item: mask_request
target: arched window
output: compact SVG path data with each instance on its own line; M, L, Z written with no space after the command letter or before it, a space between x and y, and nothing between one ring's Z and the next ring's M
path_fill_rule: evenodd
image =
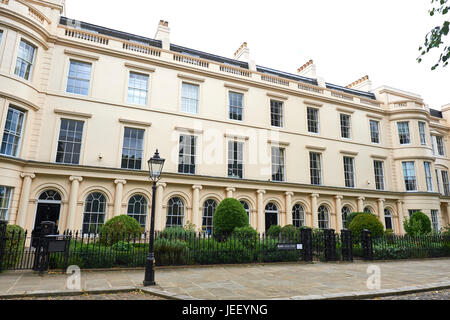
M329 227L329 212L327 207L323 205L321 205L318 209L318 224L320 229L328 229Z
M167 227L183 226L184 224L185 207L184 203L181 199L177 197L172 197L174 198L169 199L167 207L166 226Z
M134 195L129 199L128 203L127 214L131 217L135 218L140 225L145 228L146 224L147 210L147 202L146 198L142 195Z
M250 213L250 208L249 204L245 201L244 200L240 200L240 203L243 205L244 209L246 212L249 219L249 224L251 224Z
M277 225L278 223L278 207L273 203L271 202L267 204L265 208L265 228L266 232L267 232L271 225Z
M367 206L367 207L364 208L363 212L368 213L372 213L372 212L371 208Z
M97 192L93 192L86 197L85 203L83 223L83 233L90 233L97 234L100 226L104 224L106 209L107 202L105 196L101 193Z
M385 221L385 226L386 230L388 229L393 230L392 218L392 214L390 210L386 208L384 209Z
M203 211L202 218L202 229L207 232L205 233L212 234L213 230L213 215L215 210L217 206L217 202L216 201L212 199L207 199L203 204L203 208L202 213Z
M341 211L342 217L342 221L344 227L348 216L350 215L351 211L349 207L348 206L344 206L345 207L342 207Z
M61 201L61 196L57 191L53 190L46 190L40 194L39 199L41 201Z
M292 221L294 226L298 228L305 225L304 218L304 210L303 206L299 204L295 204L292 209Z

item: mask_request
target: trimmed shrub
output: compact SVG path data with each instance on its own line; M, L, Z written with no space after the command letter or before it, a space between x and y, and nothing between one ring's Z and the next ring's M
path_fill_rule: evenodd
M405 219L403 224L404 226L405 231L407 235L415 236L419 235L430 234L431 232L431 221L428 216L418 210L411 215L410 219Z
M23 228L17 225L7 225L6 230L6 237L7 239L4 245L5 254L3 258L3 268L7 269L12 268L21 260L23 253L25 238L25 232Z
M366 229L371 231L372 237L376 237L384 235L384 229L383 225L375 215L366 213L364 214L359 214L355 217L354 217L349 226L349 230L351 230L353 234L354 238L359 238L362 230Z
M258 238L258 232L250 226L246 226L248 227L243 227L235 228L232 234L234 238L239 240L243 245L244 247L249 248L253 248L256 246Z
M300 235L300 230L293 225L285 225L281 230L282 237L288 240L290 240L299 239Z
M184 239L188 239L192 237L194 237L195 233L193 230L181 227L182 226L179 226L175 227L167 227L163 230L161 234L161 238L174 239L179 239L183 240Z
M274 237L278 238L280 234L282 231L282 227L278 225L271 225L268 230L266 234L270 237Z
M154 243L154 249L155 259L156 265L160 266L169 265L180 265L185 264L185 254L187 246L186 242L181 241L177 240L170 240L163 238L157 238Z
M245 227L249 226L248 217L246 212L242 204L237 200L233 198L227 198L222 200L218 206L217 206L213 216L214 237L218 239L222 238L227 237L233 232L235 228Z
M137 220L127 215L120 215L109 220L101 227L100 232L100 242L106 245L113 245L121 240L125 240L128 236L135 237L141 234L141 227Z
M364 212L352 212L352 213L348 215L346 220L344 224L344 227L348 229L351 222L357 215L362 214L370 214L374 215L372 213Z

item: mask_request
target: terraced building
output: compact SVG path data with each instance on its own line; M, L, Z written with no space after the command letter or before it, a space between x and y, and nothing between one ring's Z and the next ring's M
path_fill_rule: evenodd
M272 224L341 229L346 216L352 211L369 211L377 215L385 227L403 234L402 220L410 213L419 209L431 217L435 230L450 223L450 207L448 141L450 105L442 106L441 111L430 109L419 95L385 86L373 89L367 76L347 86L332 84L316 76L314 61L310 61L291 74L258 65L250 57L248 45L244 42L231 59L172 44L168 22L160 21L153 39L114 30L66 18L63 0L0 0L0 132L2 136L0 154L0 218L30 230L42 220L55 220L61 230L69 229L95 233L104 221L119 214L130 214L148 229L151 195L146 162L156 150L166 159L163 178L158 184L156 199L156 229L160 230L167 226L194 224L198 230L211 231L213 209L225 196L241 200L248 213L251 225L262 233Z

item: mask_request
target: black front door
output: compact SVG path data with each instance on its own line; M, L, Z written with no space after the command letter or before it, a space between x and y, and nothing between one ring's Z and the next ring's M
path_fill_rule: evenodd
M38 203L35 222L35 229L40 226L41 222L46 221L50 221L55 222L57 228L59 222L60 208L61 204L59 203Z
M278 224L277 217L277 213L272 213L266 212L265 215L265 224L266 232L267 232L271 225L276 225Z

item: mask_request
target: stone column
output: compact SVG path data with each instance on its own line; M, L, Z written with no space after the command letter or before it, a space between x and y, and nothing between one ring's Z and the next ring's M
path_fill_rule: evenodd
M121 214L123 187L126 183L126 180L122 179L117 179L113 182L116 184L115 196L114 203L114 217L115 217Z
M83 178L79 176L70 176L69 179L72 182L71 185L70 193L69 198L68 216L66 225L66 229L70 230L74 230L75 224L76 211L77 207L78 195L79 185Z
M32 180L32 179L36 178L34 173L26 173L24 172L19 175L23 178L22 189L20 197L20 199L16 223L23 228L26 229L26 220L29 201L30 192Z
M264 190L257 190L257 221L258 221L257 226L257 230L260 234L265 232L265 221L264 194L267 192Z
M291 225L293 224L292 207L292 196L295 194L292 192L285 192L285 199L286 225Z
M450 224L450 202L448 203L447 204L447 223Z
M343 196L338 195L336 196L335 197L335 202L336 220L336 230L339 234L342 229L343 229L342 212L341 213L342 207L342 202Z
M166 183L161 182L157 182L157 187L155 204L152 203L152 206L155 205L155 230L157 231L161 231L164 229L165 225L165 215L163 209L163 198L164 188L166 187Z
M229 188L226 188L226 192L227 198L233 198L233 191L234 193L236 189L231 187L227 187Z
M357 208L358 212L363 212L364 208L364 202L365 198L363 197L358 197Z
M202 186L200 185L193 185L192 187L193 191L192 204L192 219L191 223L195 224L196 229L200 231L201 231L202 226L201 215L199 215L199 193L201 189L202 191Z
M384 229L386 228L385 218L384 213L384 205L385 199L379 199L377 200L378 204L378 215L379 219L383 225Z
M405 234L405 231L403 225L404 216L403 211L403 202L402 200L398 200L396 201L397 207L397 217L399 229L400 234Z
M312 224L313 228L317 228L319 227L318 222L318 210L317 199L319 196L319 194L312 194L310 195L311 199L311 206Z

